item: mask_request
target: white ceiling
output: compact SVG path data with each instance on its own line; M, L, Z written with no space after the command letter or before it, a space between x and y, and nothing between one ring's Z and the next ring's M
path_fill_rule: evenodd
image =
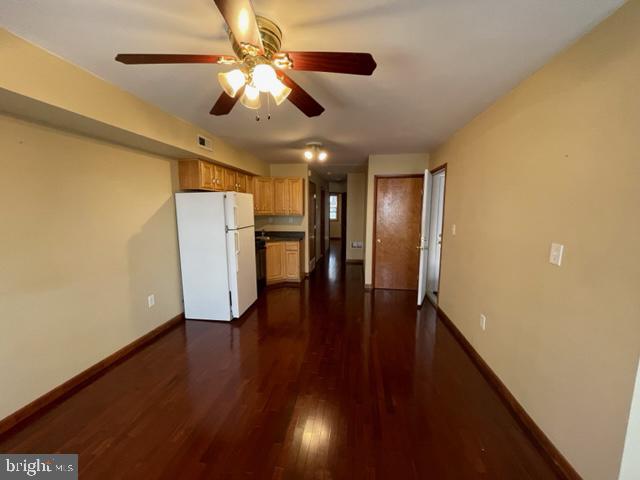
M299 162L305 141L321 140L332 154L323 170L343 173L353 166L362 166L369 153L409 153L430 151L503 94L625 2L619 0L254 0L255 11L276 21L284 31L283 46L284 50L359 51L372 53L379 66L372 77L303 72L294 72L290 75L327 109L322 116L309 119L288 102L272 110L272 120L255 122L255 113L237 105L228 117L214 117L207 114L221 91L215 76L223 67L212 65L125 66L114 61L115 53L233 53L223 29L223 21L212 0L1 0L0 5L0 26L78 65L152 103L258 155L269 162Z

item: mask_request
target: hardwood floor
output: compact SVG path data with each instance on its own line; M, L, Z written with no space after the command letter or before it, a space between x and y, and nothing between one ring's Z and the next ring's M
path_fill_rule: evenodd
M261 479L547 479L558 478L430 307L416 311L414 291L364 291L362 265L342 265L339 242L332 242L332 251L303 288L269 288L243 320L229 324L187 321L33 421L0 439L1 453L80 453L80 479L154 478Z

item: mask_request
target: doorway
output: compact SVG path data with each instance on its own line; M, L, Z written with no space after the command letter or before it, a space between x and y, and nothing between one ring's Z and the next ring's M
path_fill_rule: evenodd
M428 244L432 246L428 251L427 265L426 292L427 296L432 303L438 305L438 299L440 279L442 248L445 195L446 175L446 165L436 169L431 172L432 180L429 226Z
M329 221L330 239L335 240L340 240L343 238L342 231L342 219L343 215L342 208L342 193L331 192L329 198Z
M423 175L407 175L405 176L375 176L374 208L373 276L374 288L381 289L418 290L418 277L421 228Z
M308 212L308 240L309 262L309 271L314 271L316 260L316 228L317 230L316 219L317 200L316 191L316 184L312 182L309 182Z

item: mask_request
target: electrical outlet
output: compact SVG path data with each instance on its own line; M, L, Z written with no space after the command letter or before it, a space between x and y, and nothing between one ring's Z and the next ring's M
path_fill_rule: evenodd
M156 295L152 294L148 296L148 308L152 308L155 304L155 296Z
M487 320L485 315L483 314L481 314L480 317L480 326L483 331L487 330L486 329L486 320Z
M564 245L553 243L552 242L550 250L549 262L554 265L561 266L564 249Z

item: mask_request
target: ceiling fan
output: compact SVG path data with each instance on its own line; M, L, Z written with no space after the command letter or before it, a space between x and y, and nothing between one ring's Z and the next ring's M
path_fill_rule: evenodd
M250 0L214 0L227 25L227 30L235 55L161 54L117 54L116 60L125 64L187 64L210 63L237 67L231 71L218 74L219 82L224 90L209 113L217 116L229 114L239 99L246 108L257 109L261 106L260 93L270 94L278 106L287 99L310 118L323 113L324 108L286 74L286 69L361 75L371 75L377 66L371 54L346 52L303 52L281 51L282 32L276 24L268 19L255 14Z

